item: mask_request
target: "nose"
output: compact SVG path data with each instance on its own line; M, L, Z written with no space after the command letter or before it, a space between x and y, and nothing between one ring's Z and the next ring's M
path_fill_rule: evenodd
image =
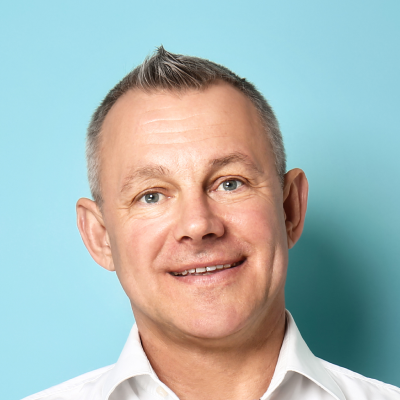
M175 239L180 242L184 241L193 243L199 243L203 240L213 238L217 238L223 236L225 230L223 222L221 218L213 212L212 207L211 200L203 193L196 196L189 196L189 198L182 199L179 205L179 216L174 231Z

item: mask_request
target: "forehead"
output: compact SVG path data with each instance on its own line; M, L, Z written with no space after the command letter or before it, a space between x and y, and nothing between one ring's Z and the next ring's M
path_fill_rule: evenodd
M257 158L266 154L266 136L257 109L246 96L229 84L220 83L201 90L190 90L183 92L147 92L136 90L127 93L119 99L109 112L103 124L101 153L102 179L118 179L126 170L136 166L141 167L145 164L151 162L173 167L179 164L189 163L189 159L197 163L209 157L221 156L221 152L231 153L237 151L252 153L247 155Z
M146 92L138 90L128 92L119 99L109 112L103 124L103 140L118 139L117 135L134 134L139 142L147 136L161 132L167 133L180 130L184 137L184 130L199 129L202 124L203 132L215 125L235 125L239 124L238 128L245 125L257 128L261 125L257 110L249 99L243 94L227 83L219 83L202 90L189 90L181 92L162 91Z

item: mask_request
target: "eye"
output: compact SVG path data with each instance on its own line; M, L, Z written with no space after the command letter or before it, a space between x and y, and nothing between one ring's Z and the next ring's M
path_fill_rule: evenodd
M235 179L230 179L232 180L227 180L223 182L218 186L217 190L229 191L233 191L242 186L244 184L240 181Z
M158 202L165 196L160 193L147 193L140 198L139 201L143 203L150 204L158 203Z

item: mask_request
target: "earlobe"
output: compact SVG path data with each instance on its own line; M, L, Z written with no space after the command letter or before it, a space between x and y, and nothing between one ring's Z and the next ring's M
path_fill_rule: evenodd
M294 169L285 174L285 181L283 193L283 202L286 230L288 243L288 247L292 248L301 236L303 230L306 211L307 207L308 189L308 182L304 172L300 169Z
M85 245L95 262L104 268L111 271L115 270L112 257L109 238L101 212L95 202L86 198L82 198L78 200L76 207L77 217L77 225L83 241Z

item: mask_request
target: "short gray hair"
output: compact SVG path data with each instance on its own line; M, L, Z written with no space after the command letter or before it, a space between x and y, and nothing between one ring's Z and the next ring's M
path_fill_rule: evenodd
M100 207L103 201L100 182L101 165L100 160L100 144L102 125L108 113L117 100L128 91L137 89L149 92L157 90L181 91L191 89L203 89L220 81L226 82L236 88L250 99L258 111L267 134L275 157L275 165L277 173L283 186L284 176L286 169L286 159L283 141L278 122L272 109L264 97L253 84L240 77L225 67L205 59L170 53L160 46L152 56L146 58L142 64L138 66L129 73L113 88L109 92L93 114L87 132L86 152L89 184L92 196Z

